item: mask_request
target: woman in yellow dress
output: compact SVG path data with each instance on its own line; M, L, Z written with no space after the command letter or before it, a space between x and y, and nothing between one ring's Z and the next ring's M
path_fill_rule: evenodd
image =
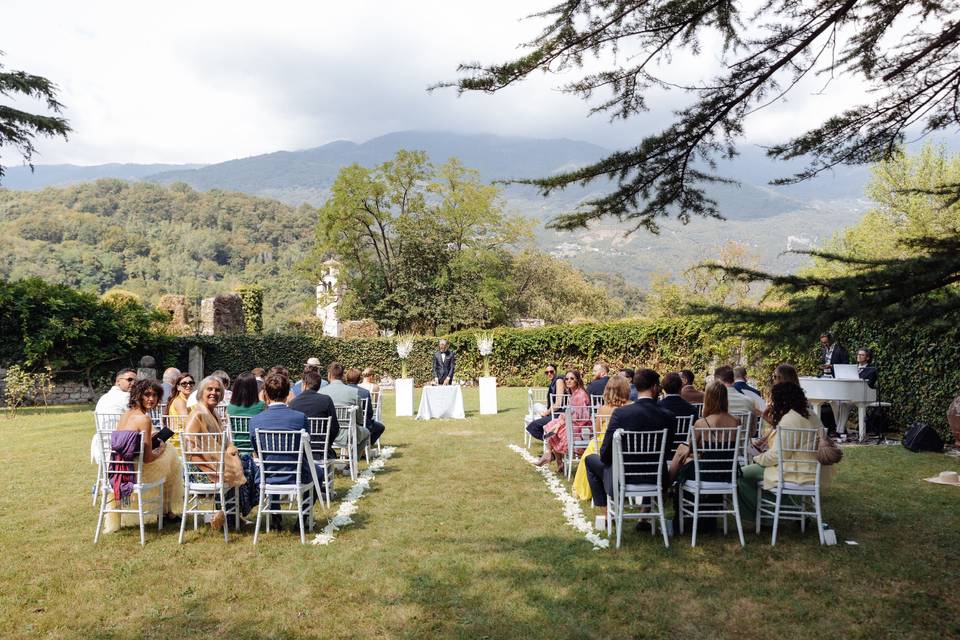
M167 415L174 419L168 419L167 424L175 433L169 442L179 452L180 446L179 435L183 430L190 412L187 406L187 401L195 387L194 377L188 373L184 373L177 378L174 390L174 394L167 405Z
M609 380L605 388L603 396L603 405L596 411L597 422L603 430L592 440L580 458L573 484L574 491L580 500L590 500L592 496L586 473L586 465L582 462L587 456L598 452L602 443L605 429L614 410L618 407L626 405L630 402L630 381L621 376L613 376Z

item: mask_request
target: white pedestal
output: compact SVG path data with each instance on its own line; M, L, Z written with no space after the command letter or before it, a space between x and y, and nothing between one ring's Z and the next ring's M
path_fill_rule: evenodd
M479 377L480 415L486 415L497 414L498 410L497 405L497 400L496 377Z
M399 378L394 381L396 397L396 416L413 416L413 406L414 380L411 378Z

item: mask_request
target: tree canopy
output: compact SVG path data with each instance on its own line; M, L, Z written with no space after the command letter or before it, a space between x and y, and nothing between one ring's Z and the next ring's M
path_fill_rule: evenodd
M321 276L325 259L332 257L341 263L340 281L346 294L338 310L345 319L374 318L382 327L398 331L414 330L431 333L470 327L490 327L506 324L518 317L534 315L555 322L591 315L603 318L624 312L623 303L613 300L602 285L591 284L577 269L532 248L529 222L505 213L498 189L480 181L477 171L463 167L456 158L434 167L423 152L399 151L393 159L371 169L355 164L341 170L324 205L320 210L315 251L301 266L316 279Z
M728 180L715 172L717 160L734 156L751 113L783 98L806 76L822 76L824 84L858 76L870 85L870 99L768 149L771 159L807 158L808 168L780 182L803 180L840 164L863 164L892 158L909 132L936 132L960 123L960 22L957 2L850 0L770 0L750 9L746 2L698 0L676 2L624 0L566 0L536 15L550 22L518 58L497 64L460 64L461 79L439 84L465 91L496 92L538 71L556 73L584 67L586 60L596 58L610 62L560 87L587 100L604 95L590 110L624 120L650 108L649 90L675 88L692 94L691 104L676 111L672 122L662 130L594 164L549 177L526 181L546 192L602 178L613 178L617 188L551 221L554 227L573 229L607 216L629 221L634 227L656 231L658 218L674 215L685 221L694 215L720 217L721 211L702 189L706 183ZM705 53L704 42L719 35L721 50L709 49L723 64L720 73L693 84L680 85L668 74L675 56ZM938 185L939 191L960 195L960 182Z
M36 150L32 142L36 136L61 137L65 139L71 130L67 120L57 115L47 115L28 112L5 104L0 104L0 153L6 145L12 148L32 167L32 158ZM63 106L57 99L57 86L47 79L18 70L4 70L4 66L0 63L0 95L9 98L21 97L43 101L50 113L61 114ZM5 173L3 163L0 161L0 181Z

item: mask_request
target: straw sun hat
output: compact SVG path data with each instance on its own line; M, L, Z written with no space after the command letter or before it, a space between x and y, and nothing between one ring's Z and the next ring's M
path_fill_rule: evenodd
M928 482L956 486L960 487L960 474L955 471L942 471L937 476L925 479Z

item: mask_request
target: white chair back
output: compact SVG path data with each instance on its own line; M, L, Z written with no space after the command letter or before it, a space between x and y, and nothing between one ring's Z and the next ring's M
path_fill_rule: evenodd
M370 399L372 407L374 421L382 422L381 416L382 394L382 390L370 391Z
M346 429L348 434L347 446L339 448L340 454L340 458L346 461L350 471L351 479L355 481L358 475L358 459L357 414L358 407L353 405L335 405L335 409L339 426L341 430Z
M277 484L272 480L292 475L295 483L301 477L303 442L304 431L274 430L266 430L260 429L256 432L259 455L259 463L261 467L261 483L267 485Z
M323 470L324 476L322 493L326 506L329 507L334 468L332 462L328 457L330 446L330 429L332 418L328 417L323 418L311 417L308 421L308 431L310 438L310 447L315 463L320 465Z
M736 486L742 427L706 427L695 429L690 438L692 446L695 474L695 482L730 483Z
M591 411L591 417L595 416L598 409L602 406L604 402L602 393L601 395L592 394L590 395Z
M652 431L626 431L619 428L614 435L613 448L613 482L615 486L624 487L628 485L649 485L662 488L662 482L667 443L668 430Z
M224 461L224 454L229 438L228 433L182 433L180 441L181 445L182 467L184 475L184 486L187 487L191 484L208 484L217 485L222 482Z
M228 405L225 403L220 403L215 408L215 414L218 418L225 429L228 429L229 425L228 409Z
M173 446L179 450L180 448L180 435L185 429L189 416L169 415L164 415L161 420L161 425L170 429L174 434L168 442Z
M696 410L695 419L697 419L703 415L703 403L691 403L695 410Z
M790 473L801 474L810 478L810 491L819 484L820 478L821 466L817 458L820 433L819 429L792 428L781 426L777 428L778 450L778 473L780 485L784 485L784 473Z
M688 442L694 420L694 416L678 416L676 419L677 424L674 438L670 446L669 450L671 457L676 451L680 444Z
M597 452L598 454L601 445L602 435L606 432L611 418L611 414L604 415L598 414L593 417L593 438L596 442Z
M250 417L244 416L230 416L228 421L231 440L240 453L253 453L253 445L250 434Z

